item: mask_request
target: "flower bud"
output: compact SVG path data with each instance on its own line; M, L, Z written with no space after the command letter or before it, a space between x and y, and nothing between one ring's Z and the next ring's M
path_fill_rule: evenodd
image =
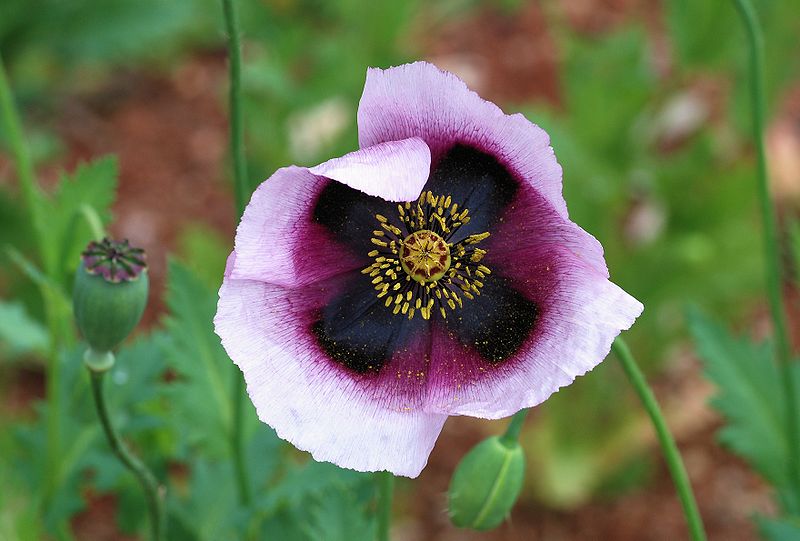
M149 284L144 251L130 246L127 240L119 242L106 239L101 242L91 242L82 254L81 263L76 274L73 292L73 304L75 317L78 327L92 350L101 353L110 351L122 342L138 323L146 305Z
M452 523L458 527L480 530L488 530L497 526L506 518L517 499L523 483L525 464L524 452L518 442L495 436L487 439L476 446L465 456L457 467L451 480L449 491L449 512Z

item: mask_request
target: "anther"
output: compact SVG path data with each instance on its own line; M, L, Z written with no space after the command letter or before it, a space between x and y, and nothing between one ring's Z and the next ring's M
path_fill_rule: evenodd
M418 312L427 320L437 313L446 318L448 308L454 311L464 307L460 295L470 300L480 293L490 269L484 265L478 265L487 251L474 246L489 237L489 232L474 234L455 244L446 242L463 225L470 221L469 208L460 208L450 195L437 195L430 191L423 191L417 201L398 204L395 224L390 217L376 213L377 227L369 241L380 249L371 250L367 255L375 261L360 272L371 277L378 298L386 297L383 303L396 314L401 313L410 319ZM411 231L404 238L404 231Z

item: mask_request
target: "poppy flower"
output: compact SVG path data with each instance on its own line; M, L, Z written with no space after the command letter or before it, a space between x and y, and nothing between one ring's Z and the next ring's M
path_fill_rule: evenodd
M519 114L508 115L470 90L460 79L425 62L384 69L369 69L358 111L359 150L310 168L292 166L279 170L255 190L238 228L220 292L215 327L227 352L242 371L260 419L274 428L279 436L320 460L361 471L388 471L413 478L421 472L448 415L463 415L496 420L537 404L605 359L615 336L632 324L643 306L609 280L601 244L569 219L561 187L562 172L545 132Z

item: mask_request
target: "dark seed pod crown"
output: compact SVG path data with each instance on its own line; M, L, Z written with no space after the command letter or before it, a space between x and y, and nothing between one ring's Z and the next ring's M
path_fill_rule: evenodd
M101 242L92 241L82 253L82 259L85 270L90 274L102 276L108 282L115 283L131 281L136 279L147 269L146 257L143 249L132 247L127 239L120 241L115 241L105 237Z

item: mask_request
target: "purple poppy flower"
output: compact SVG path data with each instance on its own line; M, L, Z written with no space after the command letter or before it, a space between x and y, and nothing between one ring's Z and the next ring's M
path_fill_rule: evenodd
M424 62L384 70L369 69L358 112L360 150L311 168L291 167L280 169L256 190L242 218L225 272L215 324L226 351L243 372L258 416L282 437L320 460L361 471L385 470L414 478L421 472L448 415L466 415L494 420L540 403L603 360L614 337L641 313L643 305L609 281L601 244L569 219L561 188L561 171L545 132L518 114L509 116L468 89L460 79Z

